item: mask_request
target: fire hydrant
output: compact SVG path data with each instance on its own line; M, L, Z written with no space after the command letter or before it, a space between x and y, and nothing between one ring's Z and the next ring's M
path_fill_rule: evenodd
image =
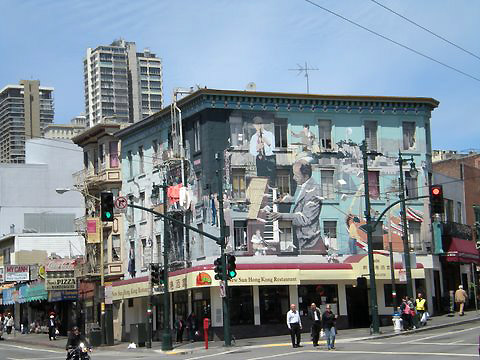
M400 333L402 329L402 325L403 321L398 313L394 313L392 320L394 327L394 332L396 333Z

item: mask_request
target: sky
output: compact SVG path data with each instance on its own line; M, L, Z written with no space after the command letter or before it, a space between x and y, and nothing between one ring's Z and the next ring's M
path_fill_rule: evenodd
M480 128L477 124L475 105L478 101L480 82L458 73L365 31L303 0L188 0L182 1L142 0L0 0L0 88L7 84L16 84L22 79L40 79L41 85L55 87L55 123L65 123L84 111L83 60L87 48L108 44L119 38L136 42L138 49L148 48L163 60L165 106L170 103L173 88L196 86L221 89L244 90L249 82L254 82L258 91L306 92L305 77L289 70L305 63L319 69L310 73L310 93L323 94L418 96L436 98L441 104L432 113L432 144L435 149L465 150L479 148ZM370 0L311 0L316 3L383 35L480 79L480 60L446 43L391 13ZM480 2L461 0L376 0L381 3L480 57L479 26Z

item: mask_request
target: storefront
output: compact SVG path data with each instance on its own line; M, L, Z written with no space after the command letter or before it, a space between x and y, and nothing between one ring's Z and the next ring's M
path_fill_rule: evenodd
M370 326L368 288L362 289L357 287L357 277L368 276L369 270L367 255L356 255L349 258L343 263L290 263L268 264L237 264L237 276L229 282L230 304L230 314L232 330L236 337L286 334L285 315L288 311L291 303L296 303L307 329L309 322L307 318L309 306L314 303L323 311L328 303L339 317L337 325L341 328ZM172 293L172 313L177 317L194 311L199 321L204 315L205 306L215 334L221 338L223 334L222 299L220 295L219 282L215 280L212 266L192 267L189 272L184 271L170 274L170 289ZM383 322L391 321L393 310L391 294L391 277L389 257L382 254L376 254L374 258L376 274L379 313ZM418 262L412 272L415 289L425 288L425 272L422 264ZM396 262L394 272L398 291L406 287L405 273L400 262Z
M113 319L114 339L120 341L129 341L130 327L133 324L146 323L147 315L148 297L150 293L150 283L148 277L141 277L132 279L116 281L111 283L111 297L113 309ZM156 316L154 310L154 318ZM154 332L156 328L154 324Z

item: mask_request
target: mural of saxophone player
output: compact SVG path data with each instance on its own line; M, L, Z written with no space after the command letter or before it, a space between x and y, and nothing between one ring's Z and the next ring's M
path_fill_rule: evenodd
M321 254L326 254L327 250L322 238L321 234L319 217L321 212L322 205L321 188L312 177L312 166L308 158L303 158L296 161L293 166L293 178L297 184L297 186L294 203L291 208L290 213L280 213L272 212L271 217L275 220L290 220L292 223L300 251L305 250Z
M274 153L275 145L275 138L273 133L265 129L263 117L255 116L252 121L255 132L250 139L249 150L250 154L255 157L257 176L268 177L271 185L275 184L276 174L276 157Z

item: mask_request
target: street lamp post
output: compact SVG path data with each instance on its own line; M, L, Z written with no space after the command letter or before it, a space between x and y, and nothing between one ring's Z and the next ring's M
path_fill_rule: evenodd
M399 197L401 201L401 212L403 233L402 238L403 240L405 268L407 281L407 296L412 299L414 295L413 291L413 287L411 269L410 254L408 236L408 225L406 215L405 190L404 183L403 163L410 160L410 167L411 165L410 175L415 178L418 174L418 171L416 170L414 160L412 156L410 159L403 159L401 152L399 150L399 156L396 162L399 164Z
M379 333L379 324L378 305L376 287L375 269L373 251L373 225L371 219L371 208L369 191L368 170L368 155L379 155L375 152L367 153L367 144L365 140L362 143L361 147L363 158L364 183L365 201L365 212L367 236L369 268L370 288L370 298L372 322L372 333L377 334Z

